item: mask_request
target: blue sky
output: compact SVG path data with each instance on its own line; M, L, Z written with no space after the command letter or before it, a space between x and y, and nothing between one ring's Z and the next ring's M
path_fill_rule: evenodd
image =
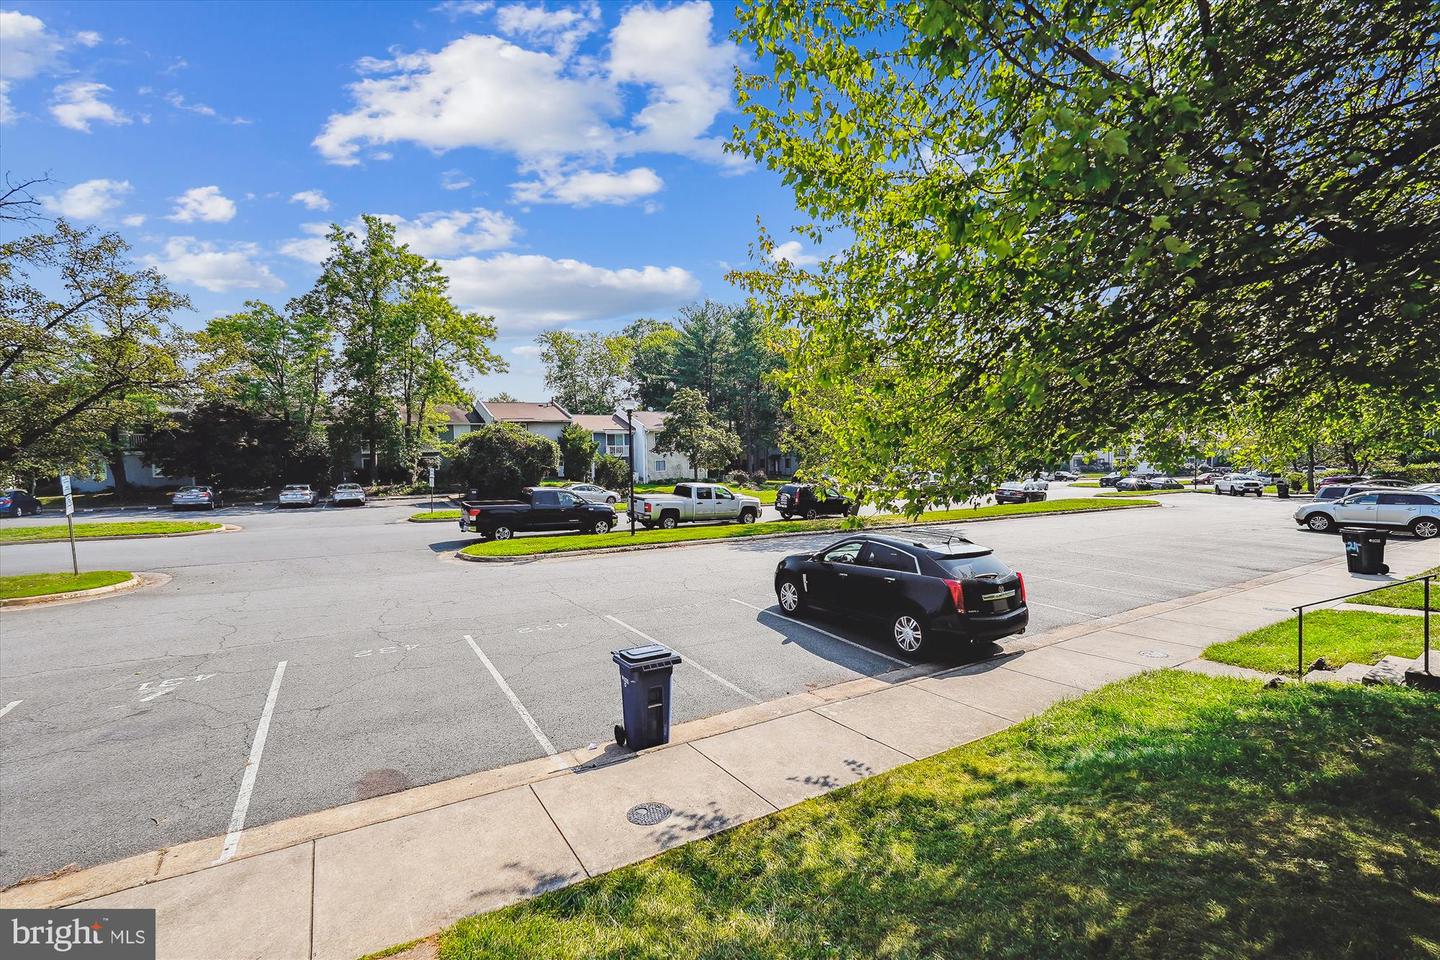
M749 263L758 217L781 242L798 218L778 178L718 149L736 122L731 72L741 54L727 38L735 23L729 4L519 3L0 3L0 155L12 178L49 174L53 181L40 189L52 214L120 231L132 244L135 258L163 270L197 307L181 321L191 329L253 297L279 304L309 288L324 248L315 238L328 222L352 223L362 212L393 216L402 239L445 266L458 304L496 315L511 373L481 378L472 385L483 397L502 389L528 400L546 395L532 337L547 327L609 330L636 316L667 317L687 301L739 298L723 279L728 267ZM779 249L801 260L814 252L791 241Z

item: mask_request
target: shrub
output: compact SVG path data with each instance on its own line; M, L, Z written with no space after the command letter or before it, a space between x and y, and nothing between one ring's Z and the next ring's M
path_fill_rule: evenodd
M749 486L751 482L751 476L742 470L733 470L725 475L725 482L734 486Z
M767 483L768 477L764 470L757 470L750 474L750 481L757 487Z
M619 492L628 491L630 480L630 471L626 459L606 454L596 458L594 466L595 474L595 483L605 488Z
M1305 475L1297 472L1292 472L1287 475L1286 479L1292 491L1304 489L1306 483L1306 479Z
M458 442L455 469L465 488L484 498L517 496L522 488L537 485L542 477L557 470L559 465L559 447L552 439L529 432L513 423L497 423L483 426L466 435Z

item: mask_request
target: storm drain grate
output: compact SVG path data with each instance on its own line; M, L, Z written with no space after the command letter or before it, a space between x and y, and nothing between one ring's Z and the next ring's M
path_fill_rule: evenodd
M1165 659L1170 658L1170 653L1160 650L1149 649L1138 651L1140 655L1148 658L1157 659Z
M641 826L652 826L660 823L672 815L673 810L665 804L658 802L645 802L634 806L627 811L626 817L630 823Z

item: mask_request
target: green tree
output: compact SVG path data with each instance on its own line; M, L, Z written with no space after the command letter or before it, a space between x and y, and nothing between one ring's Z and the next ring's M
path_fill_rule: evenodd
M727 306L706 300L703 304L682 308L679 313L678 334L673 347L672 378L677 387L690 387L712 399L724 397L727 392L726 369L734 344L730 320L732 311Z
M513 423L496 423L482 426L460 438L456 445L453 469L466 488L483 498L516 497L524 487L537 485L543 477L556 471L559 463L559 449L555 442L547 437L532 433Z
M586 479L589 475L598 450L592 433L577 424L571 423L562 429L558 445L565 478L578 481Z
M488 398L487 402L496 402L494 403L508 402L512 403L517 401L515 397L507 392L503 391Z
M62 219L51 228L0 244L0 472L53 472L97 461L131 423L184 398L192 380L185 367L191 341L171 320L176 312L190 308L188 299L170 289L163 276L153 268L136 269L128 258L129 245L117 234L77 229Z
M721 469L737 459L741 453L740 439L733 431L715 418L709 410L707 399L700 391L687 387L681 387L672 398L663 429L657 438L655 450L662 453L679 452L688 458L698 479L701 470Z
M403 359L414 342L417 305L427 295L443 295L447 283L438 265L396 244L394 227L377 217L364 215L362 235L358 236L334 224L328 237L332 250L308 299L319 316L337 332L341 340L336 370L339 416L355 425L354 432L370 451L368 470L370 484L378 482L381 459L402 456L407 435L396 395L396 372L407 368Z
M1420 401L1440 394L1432 330L1440 287L1440 112L1433 108L1440 7L1427 0L1098 3L1078 6L1058 0L871 3L866 0L751 0L740 13L740 36L759 57L738 91L748 121L734 147L778 172L813 219L799 233L813 241L836 229L847 235L846 249L812 270L782 261L740 277L778 326L794 329L786 377L793 417L807 419L842 480L864 483L937 469L977 483L1026 461L1114 443L1143 409L1183 423L1252 389L1269 410L1280 410L1324 384L1364 386Z
M196 482L222 487L262 488L276 483L281 474L295 425L286 420L273 417L226 399L204 400L188 411L177 415L170 424L148 434L142 445L145 460L162 468L167 475L177 477L192 476ZM306 477L299 480L316 480L320 477Z
M621 334L629 343L629 354L626 378L631 385L637 403L640 409L660 410L666 407L676 387L674 380L676 346L681 334L672 324L654 319L639 319L627 325Z
M749 307L731 309L729 318L731 350L724 356L721 374L724 389L722 410L740 439L746 461L746 469L753 470L763 464L768 451L778 438L783 421L783 394L779 387L779 376L783 368L783 359L770 345L764 320L759 312Z
M506 364L489 346L497 334L494 317L460 312L443 294L443 285L414 291L398 305L396 357L392 370L395 380L395 394L403 416L403 444L413 483L420 469L419 455L426 440L433 440L436 404L470 402L459 379L506 370Z
M210 392L228 396L254 411L299 424L303 430L310 431L327 404L326 382L334 364L332 328L306 298L298 298L288 303L283 313L258 300L246 301L244 310L213 318L197 336L197 346L206 359L202 365L204 384Z
M594 332L580 334L558 329L544 332L535 341L542 349L541 358L546 370L545 382L555 401L572 414L604 414L613 412L627 393L625 381L631 346L623 335L604 336Z

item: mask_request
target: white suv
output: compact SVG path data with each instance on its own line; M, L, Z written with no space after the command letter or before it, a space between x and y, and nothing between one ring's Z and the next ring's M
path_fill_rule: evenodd
M1265 483L1254 475L1235 473L1225 475L1215 480L1214 489L1215 494L1228 494L1234 496L1241 496L1253 493L1258 497L1263 497Z
M1304 504L1295 511L1294 519L1301 526L1317 532L1333 531L1343 526L1353 526L1408 531L1420 539L1430 539L1440 535L1440 495L1411 490L1371 490L1354 494L1333 502L1315 502Z

